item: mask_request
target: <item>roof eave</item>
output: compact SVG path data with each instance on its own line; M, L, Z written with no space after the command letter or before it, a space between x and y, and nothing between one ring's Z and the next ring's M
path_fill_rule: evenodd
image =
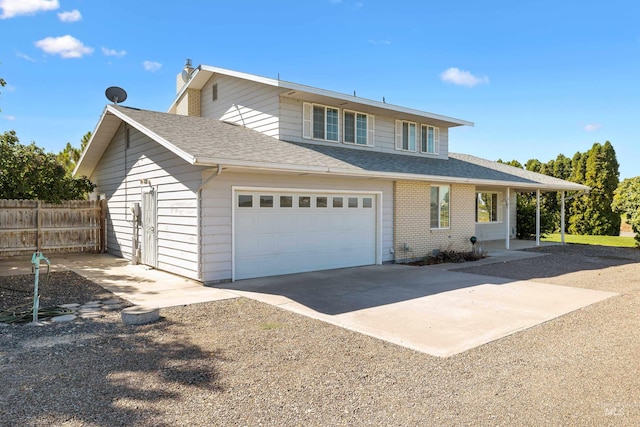
M404 114L415 115L441 121L449 124L453 127L460 126L474 126L473 122L414 109L404 107L332 91L296 83L254 75L222 68L204 65L199 65L191 74L189 79L177 94L168 110L169 113L175 113L178 102L189 88L201 89L209 78L214 74L221 74L288 90L293 90L337 99L337 100L357 103L371 107L380 108Z
M108 112L107 106L105 106L99 120L94 129L91 135L91 137L72 173L75 177L77 175L88 176L92 173L95 168L95 164L90 166L86 165L86 155L90 150L94 149L96 143L95 141L98 137L100 129L104 122Z
M116 118L120 121L128 124L174 153L179 157L191 164L195 163L195 157L177 147L156 133L131 118L111 105L107 105L103 111L102 115L92 134L91 138L80 158L76 167L73 172L74 175L79 175L90 176L93 172L101 156L111 142L115 133L111 133L104 135L101 130L110 117ZM99 155L93 156L99 159L92 163L88 163L89 161L87 154L96 150L102 150Z
M330 167L271 163L231 159L197 158L193 164L200 166L216 166L220 165L226 168L233 168L277 172L324 174L328 175L367 178L396 179L445 183L480 185L507 187L534 190L538 189L549 191L588 191L589 187L577 184L564 186L531 182L505 181L497 180L467 178L446 176L428 175L394 172L385 172L361 170L355 170Z
M184 160L191 164L194 164L196 160L194 156L182 150L150 129L109 105L107 107L110 113L111 113L155 141Z

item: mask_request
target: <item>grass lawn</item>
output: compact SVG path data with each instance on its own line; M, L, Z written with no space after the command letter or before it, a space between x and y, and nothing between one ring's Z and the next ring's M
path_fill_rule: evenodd
M595 245L623 247L635 247L635 241L633 237L613 236L603 236L581 235L573 235L565 234L565 242L568 243ZM559 233L549 234L549 235L542 239L542 241L555 242L560 242L561 238Z

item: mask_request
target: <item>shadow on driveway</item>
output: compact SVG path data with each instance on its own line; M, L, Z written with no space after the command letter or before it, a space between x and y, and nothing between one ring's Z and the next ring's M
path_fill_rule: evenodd
M387 305L488 283L497 284L509 283L509 279L492 278L463 273L446 271L431 267L418 267L403 265L376 265L270 277L264 278L243 280L220 286L226 289L238 290L283 297L297 302L319 313L334 315Z

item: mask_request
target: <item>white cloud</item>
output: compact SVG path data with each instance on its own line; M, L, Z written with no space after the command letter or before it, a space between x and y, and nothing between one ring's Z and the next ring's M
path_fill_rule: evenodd
M101 48L103 54L106 56L109 56L122 57L126 55L126 51L124 50L118 51L113 49L109 49L104 47Z
M25 54L21 52L17 51L16 54L17 57L24 59L31 62L36 62L38 61Z
M489 83L489 79L487 76L477 77L472 74L468 71L464 71L459 69L455 67L453 67L446 70L440 74L441 80L445 82L463 86L472 87L481 84Z
M584 131L589 132L593 132L599 130L602 126L601 124L595 123L591 123L593 124L588 124L583 127Z
M391 45L391 41L387 40L373 40L371 39L367 41L371 44L378 45Z
M42 11L54 10L59 8L59 4L58 0L0 0L0 9L2 9L2 14L0 15L0 19L6 19L21 15L32 15Z
M151 61L144 61L143 64L145 70L147 71L154 72L159 70L162 66L162 64L157 62Z
M11 115L3 115L2 118L9 121L13 121L16 120L16 117Z
M63 22L76 22L81 20L82 18L81 14L77 9L73 9L75 10L65 12L61 12L57 14L60 21Z
M53 55L58 55L63 58L80 58L85 55L90 54L94 51L94 49L85 45L77 39L69 35L58 37L49 37L35 42L36 47L40 48L46 53Z

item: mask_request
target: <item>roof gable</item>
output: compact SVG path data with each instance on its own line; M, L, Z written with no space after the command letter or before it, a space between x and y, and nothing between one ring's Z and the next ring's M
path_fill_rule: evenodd
M390 116L404 115L420 117L437 121L443 126L449 127L462 126L474 126L473 122L386 103L323 89L277 79L273 79L212 66L199 65L191 74L189 79L180 90L168 110L169 113L175 113L178 102L188 89L202 89L213 75L219 74L283 89L283 94L292 95L304 100L308 100L317 97L328 100L335 100L335 106L345 102L363 105L379 110L386 110Z

